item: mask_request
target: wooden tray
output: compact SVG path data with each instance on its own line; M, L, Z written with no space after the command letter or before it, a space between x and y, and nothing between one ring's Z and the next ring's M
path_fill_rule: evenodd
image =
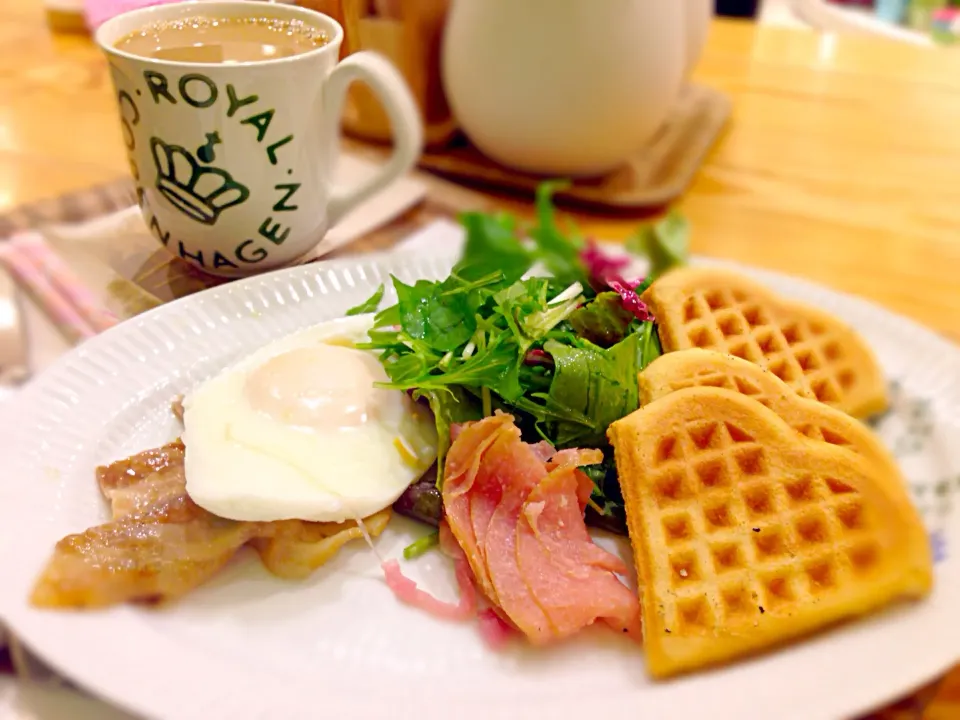
M601 209L642 209L666 205L681 195L688 186L707 153L718 138L731 112L731 101L719 91L701 85L689 85L682 93L675 111L649 146L628 161L621 169L601 178L576 180L570 188L557 194L557 198L576 205ZM420 160L420 166L446 177L492 189L519 191L532 194L542 177L524 174L504 167L487 158L461 136L454 143L440 151L427 151Z

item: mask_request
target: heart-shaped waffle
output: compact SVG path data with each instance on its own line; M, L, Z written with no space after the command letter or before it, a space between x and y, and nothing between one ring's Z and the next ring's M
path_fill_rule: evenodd
M887 408L886 388L882 372L870 348L856 332L831 315L809 306L783 299L765 287L742 275L724 269L684 267L672 271L657 279L641 297L657 318L660 338L664 351L670 352L697 347L732 354L768 369L800 394L836 407L852 416L862 418L881 412Z
M795 430L806 437L844 448L892 469L891 473L902 486L904 482L891 455L874 433L865 425L842 412L817 401L801 396L769 371L755 364L737 357L710 350L695 348L665 354L646 367L638 378L640 405L647 405L675 391L691 387L720 387L748 396L770 409Z
M800 435L775 413L747 395L718 387L694 387L674 391L611 425L608 434L614 449L641 589L645 650L650 674L665 677L759 651L889 603L899 597L923 597L932 587L932 560L924 527L902 484L895 481L896 467L863 458L845 449Z

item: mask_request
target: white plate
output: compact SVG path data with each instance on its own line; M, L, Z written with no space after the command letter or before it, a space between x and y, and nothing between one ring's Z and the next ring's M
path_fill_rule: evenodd
M653 683L646 677L640 651L608 633L589 633L561 647L535 651L516 648L499 655L486 649L473 626L443 623L396 602L380 578L375 557L358 542L305 582L284 582L270 576L247 554L206 587L164 612L128 607L93 613L38 612L26 606L27 592L57 539L108 518L93 477L94 466L172 439L177 431L169 410L170 400L233 359L286 332L339 315L363 299L392 272L406 281L447 275L451 258L422 253L317 264L235 282L159 308L91 340L71 353L0 410L2 473L0 477L0 615L45 660L89 689L136 713L179 720L337 718L564 717L631 718L832 718L854 714L895 699L947 669L960 658L958 515L952 508L960 486L960 410L960 351L930 332L867 303L797 280L759 271L750 272L784 294L814 303L858 326L873 345L896 388L894 407L879 429L898 455L938 545L937 589L928 602L894 609L751 661L667 683ZM405 565L410 574L440 595L453 599L452 572L436 553ZM418 529L399 521L380 542L380 551L396 556Z

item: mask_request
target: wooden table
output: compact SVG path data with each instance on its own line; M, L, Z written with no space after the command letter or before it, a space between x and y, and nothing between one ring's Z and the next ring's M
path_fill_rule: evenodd
M735 102L733 122L681 205L696 227L694 250L803 275L837 288L857 293L960 339L960 155L956 118L960 116L960 53L923 49L877 39L845 38L727 21L715 23L696 79L727 91ZM45 29L39 0L3 0L0 9L0 212L22 203L113 179L127 171L106 66L88 38L51 36ZM635 220L583 217L584 228L602 237L622 237L634 227Z
M844 38L717 20L695 79L726 91L734 100L734 119L680 206L694 224L694 251L794 273L869 298L960 341L960 131L960 53L917 48L876 39ZM45 28L40 0L2 0L0 10L0 213L28 202L115 179L127 171L106 66L88 38L73 36L53 37ZM943 682L885 713L883 717L919 717L934 720L960 715L960 669ZM579 215L584 231L605 238L622 238L634 229L637 219ZM527 214L530 207L517 201L498 198L497 202Z

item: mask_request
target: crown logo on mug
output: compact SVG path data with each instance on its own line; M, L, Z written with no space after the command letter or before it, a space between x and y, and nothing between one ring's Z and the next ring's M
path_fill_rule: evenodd
M178 210L192 219L207 225L214 225L223 211L244 202L250 195L247 187L233 179L229 172L216 167L204 166L186 149L181 146L169 144L157 137L151 137L150 144L157 173L156 188ZM207 143L199 148L197 154L203 162L212 162L214 158L212 147L220 140L209 137Z

